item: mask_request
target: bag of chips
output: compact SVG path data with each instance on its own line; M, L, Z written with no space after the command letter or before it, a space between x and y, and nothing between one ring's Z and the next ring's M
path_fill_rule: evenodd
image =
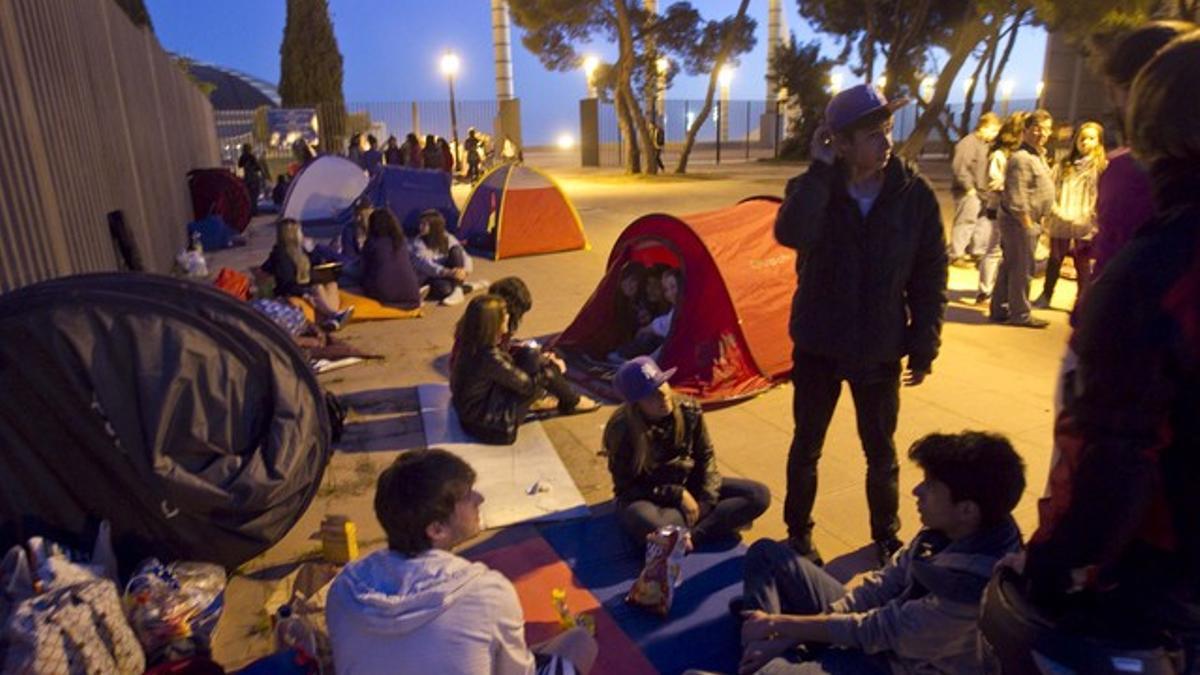
M681 581L681 564L685 551L687 529L674 525L667 525L648 535L644 568L626 597L627 603L642 607L663 616L668 614L673 600L675 589Z

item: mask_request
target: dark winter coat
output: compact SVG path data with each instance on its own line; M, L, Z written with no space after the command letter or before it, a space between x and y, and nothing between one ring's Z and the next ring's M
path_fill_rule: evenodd
M617 409L607 424L603 436L603 446L608 454L608 463L614 484L614 495L619 502L627 503L645 499L661 506L678 507L684 490L690 492L699 504L711 506L717 504L722 478L717 470L712 444L706 429L699 403L689 398L673 395L674 404L679 407L683 424L682 443L675 444L674 416L670 416L655 423L647 423L652 458L648 469L638 474L634 467L634 449L630 416L635 414L628 403Z
M383 303L394 305L407 309L419 307L421 303L418 281L408 253L407 246L401 246L397 249L392 239L386 236L368 238L362 249L362 285L367 295Z
M505 445L515 442L519 424L528 406L542 392L537 379L518 367L508 352L497 346L472 355L455 354L452 360L450 383L452 404L465 431L485 443Z
M839 162L833 166L817 161L804 173L790 180L774 227L776 239L783 245L797 250L796 270L798 283L791 307L790 332L796 350L836 360L840 366L851 371L896 361L908 354L910 369L928 371L938 352L946 303L947 261L945 238L938 203L930 184L911 167L893 157L885 167L883 188L865 218L847 189L846 172Z

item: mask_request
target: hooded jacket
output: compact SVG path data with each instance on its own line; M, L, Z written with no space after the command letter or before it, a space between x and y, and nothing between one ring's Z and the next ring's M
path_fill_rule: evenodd
M1010 517L1002 524L956 541L950 541L939 532L924 529L883 569L869 575L845 597L833 603L828 626L833 644L854 648L870 654L883 653L888 655L893 672L917 674L934 673L957 674L983 672L979 649L978 617L983 593L995 565L1004 555L1021 549L1020 531Z
M895 362L907 354L911 369L929 371L938 351L946 302L947 260L945 237L937 200L929 183L912 168L893 156L884 169L884 184L865 218L848 191L844 166L814 162L806 172L790 180L773 230L778 243L797 250L796 271L798 284L793 298L789 330L796 350L835 360L851 369Z
M482 563L470 562L448 551L430 550L410 558L390 550L382 550L347 565L332 583L327 600L326 617L338 675L531 675L534 671L534 657L524 641L524 617L514 588L508 580Z

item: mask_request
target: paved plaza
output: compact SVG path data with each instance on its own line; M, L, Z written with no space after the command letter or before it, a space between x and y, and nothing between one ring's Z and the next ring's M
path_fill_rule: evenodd
M952 268L943 345L932 375L920 387L903 389L896 442L902 456L913 441L931 431L989 430L1007 434L1027 463L1028 489L1015 515L1027 536L1036 524L1036 500L1044 485L1050 456L1053 381L1069 330L1066 309L1074 301L1074 283L1061 283L1053 311L1038 312L1052 323L1046 331L990 325L983 310L960 302L974 298L975 272ZM375 477L401 450L424 446L415 386L445 381L454 325L463 308L426 305L423 319L352 324L338 334L362 350L387 357L320 376L322 384L347 400L351 411L345 436L332 460L319 495L294 529L275 547L243 569L269 579L267 571L320 549L312 536L325 514L348 514L357 524L360 539L368 550L383 545L383 535L371 512ZM681 214L722 208L750 195L781 195L787 179L801 170L799 166L756 162L703 169L706 173L687 177L626 177L613 171L572 168L561 156L534 165L547 166L580 212L591 246L590 250L492 262L476 258L475 277L492 280L519 274L531 287L535 306L520 328L522 337L549 335L564 329L601 279L611 246L625 226L640 215L655 211ZM746 540L786 535L782 519L786 458L791 436L791 386L784 384L758 397L705 413L722 474L764 481L772 490L772 506L746 535ZM845 386L826 439L815 511L815 542L828 560L854 552L870 542L865 489L865 463L856 432L852 399ZM603 427L613 407L598 412L541 422L589 505L601 506L611 498L611 483L603 457L598 455ZM211 254L210 267L247 268L264 260L275 236L268 217L253 223L248 247ZM920 479L919 469L901 458L901 537L907 541L920 527L911 490ZM938 190L944 221L951 215L948 162L933 160L922 164ZM261 598L252 583L235 581L229 590L231 611L261 609ZM468 196L466 187L454 188L460 206ZM255 650L253 641L240 641L237 650ZM225 653L230 662L238 662L237 653Z

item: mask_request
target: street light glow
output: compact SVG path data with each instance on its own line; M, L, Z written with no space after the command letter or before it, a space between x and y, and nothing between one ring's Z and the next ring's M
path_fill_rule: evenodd
M670 60L666 57L659 57L656 61L656 69L658 74L661 75L665 74L669 70L670 64Z
M564 150L569 150L573 148L575 143L573 136L569 133L562 133L557 137L556 144L559 149Z
M886 89L888 80L887 75L883 75L878 78L877 82L877 86L881 89Z
M441 57L440 65L442 73L451 77L457 75L460 65L459 57L454 52L448 51Z
M1045 85L1044 81L1039 81L1036 86L1036 97L1041 100L1044 91Z
M720 71L718 76L718 80L722 87L729 87L733 78L734 70L731 66L723 66Z
M842 90L843 77L841 73L831 73L829 79L831 92L835 94Z
M595 71L599 65L599 59L593 55L587 55L583 61L583 69L587 78L590 81Z
M963 82L963 87L964 95L971 89L974 84L974 77L967 77Z
M927 99L931 98L937 82L937 78L930 76L923 78L921 85L921 89L923 96Z
M1014 90L1015 84L1014 80L1010 79L1004 79L1001 84L1001 92L1004 98L1010 98Z

